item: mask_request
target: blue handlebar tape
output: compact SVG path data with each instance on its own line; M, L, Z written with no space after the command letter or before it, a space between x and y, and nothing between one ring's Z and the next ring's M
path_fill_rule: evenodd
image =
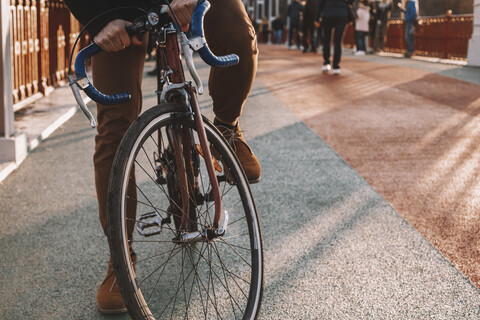
M98 91L90 82L86 74L86 69L85 64L87 59L101 51L100 47L94 43L93 43L80 51L77 55L75 61L75 71L77 79L85 78L88 84L84 91L92 100L98 103L105 105L111 105L120 104L129 101L131 98L131 94L128 92L119 93L119 94L106 95Z
M210 49L206 43L204 45L198 52L203 61L209 65L213 67L225 67L237 64L239 63L239 59L238 55L234 54L227 55L218 57L212 53ZM192 15L191 26L192 36L204 38L203 24L204 14L208 11L210 7L210 3L205 0L200 0L197 5Z

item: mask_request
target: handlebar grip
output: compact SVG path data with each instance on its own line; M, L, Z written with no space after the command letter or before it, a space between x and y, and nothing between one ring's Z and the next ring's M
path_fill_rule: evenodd
M75 61L75 68L76 78L79 79L85 78L86 82L89 85L84 88L82 88L87 95L94 101L101 104L106 105L111 105L120 104L129 101L131 98L131 93L129 92L118 93L118 94L107 95L100 92L91 84L86 74L86 68L85 64L87 59L94 55L98 53L102 50L99 46L93 43L80 51L77 55Z
M234 65L239 63L239 59L238 55L234 54L227 55L219 57L213 54L207 44L208 43L204 43L204 45L198 52L203 61L209 65L213 67L224 67ZM191 25L192 37L200 37L204 40L203 22L205 13L209 10L210 6L209 2L205 0L200 0L197 5L192 15Z
M125 29L127 33L130 37L136 35L136 33L137 33L133 24L131 25L126 27Z

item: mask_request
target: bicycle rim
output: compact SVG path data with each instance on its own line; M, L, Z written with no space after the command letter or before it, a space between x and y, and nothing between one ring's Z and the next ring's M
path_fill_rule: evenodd
M168 105L148 110L134 123L125 136L117 153L111 177L108 208L109 212L109 235L112 257L124 299L130 313L134 319L257 319L263 291L263 258L261 233L254 201L244 174L234 154L221 135L210 122L205 124L208 140L213 148L220 187L223 209L228 212L229 220L226 234L220 237L188 242L178 242L178 236L181 228L178 217L182 215L182 193L179 187L178 163L174 162L175 154L171 145L171 128L187 128L193 135L193 170L196 175L197 192L190 191L189 201L192 208L187 216L191 226L199 232L213 225L214 203L209 196L211 188L192 117L171 112L179 106ZM130 246L136 254L136 263L131 262ZM136 209L136 218L132 218L132 210ZM133 185L136 192L127 192Z

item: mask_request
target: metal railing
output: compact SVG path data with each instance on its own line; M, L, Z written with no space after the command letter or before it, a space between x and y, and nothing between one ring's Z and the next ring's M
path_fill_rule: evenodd
M467 60L468 44L473 32L473 15L452 15L448 12L446 16L426 17L420 17L418 26L415 29L415 55L446 59ZM388 23L386 39L384 51L395 53L406 53L405 32L405 24L403 19L391 19ZM353 25L348 25L344 39L344 45L352 47L355 45L354 32Z
M18 110L27 102L52 92L52 88L61 83L65 79L68 67L69 54L74 41L81 29L80 23L72 16L63 1L59 0L10 0L10 39L12 62L13 96L14 110ZM87 43L85 38L83 44Z

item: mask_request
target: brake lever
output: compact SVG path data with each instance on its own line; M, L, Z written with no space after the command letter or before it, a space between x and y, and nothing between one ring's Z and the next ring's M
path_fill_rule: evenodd
M68 75L69 84L70 86L76 101L80 108L88 119L92 128L96 128L97 124L95 118L91 112L86 105L80 93L79 83L82 79L77 82L73 76L72 75Z
M201 80L195 67L193 60L193 53L194 51L191 46L191 42L186 36L183 32L179 32L180 41L181 45L181 49L182 55L185 59L186 64L189 71L197 87L198 94L201 95L203 94L203 85Z

